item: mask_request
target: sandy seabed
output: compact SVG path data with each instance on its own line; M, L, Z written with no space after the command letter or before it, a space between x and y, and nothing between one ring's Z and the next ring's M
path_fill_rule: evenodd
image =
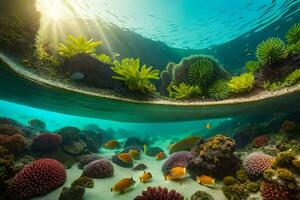
M161 171L161 167L165 160L156 161L154 157L150 157L142 153L140 160L134 160L134 166L140 163L144 163L148 168L145 170L152 173L153 177L151 181L147 183L140 183L139 178L143 173L143 171L134 171L130 168L122 168L117 165L113 164L114 168L114 176L109 178L99 179L94 179L94 187L91 189L86 188L84 196L84 200L132 200L144 190L149 186L160 186L168 188L169 190L174 189L185 197L185 199L190 199L192 194L199 190L208 192L210 194L217 200L226 200L226 198L223 194L221 189L222 185L222 182L217 183L215 188L209 188L201 185L194 181L191 177L187 176L181 183L172 181L165 181L163 175ZM126 178L131 176L136 182L134 186L123 194L116 193L110 191L111 187L122 178ZM67 180L64 186L70 187L71 183L78 178L82 174L82 170L78 169L77 165L73 165L70 169L67 170ZM58 200L63 187L61 187L48 194L34 199L35 200ZM104 150L99 154L106 158L111 158L115 150L108 151ZM166 147L168 142L166 141L160 141L152 146Z

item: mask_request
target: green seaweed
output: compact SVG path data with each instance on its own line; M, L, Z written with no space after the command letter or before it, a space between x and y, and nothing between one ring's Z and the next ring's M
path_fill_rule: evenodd
M214 72L214 66L210 59L208 58L200 58L199 60L191 65L189 69L189 82L193 85L197 85L200 87L206 86L208 84L212 77Z
M277 62L285 58L286 58L287 54L286 47L285 49L285 44L280 38L272 37L268 39L261 42L257 47L256 54L257 58L262 65L268 64L272 64Z
M140 66L140 61L139 59L129 58L124 58L121 63L119 61L115 61L113 66L110 68L118 75L114 75L112 78L117 80L124 81L130 90L136 91L140 91L144 93L147 92L153 92L156 90L155 85L150 82L150 79L159 79L159 70L152 70L152 66L148 67L145 65Z
M300 53L300 39L299 41L295 43L289 44L286 45L286 50L288 55L295 55Z
M288 42L288 43L292 44L297 43L300 39L300 23L297 23L293 25L288 31L285 36L285 37Z
M228 98L230 96L231 92L227 84L227 81L225 80L219 80L214 83L208 88L208 94L211 98L219 100Z
M230 79L228 83L227 83L231 91L235 93L243 93L249 91L253 88L254 82L254 77L253 73L249 72L248 73L244 73L238 76L235 76Z
M300 79L300 69L296 69L296 70L289 74L285 79L284 84L287 86L291 86L298 82Z
M100 55L96 55L96 58L102 62L106 63L107 64L113 64L113 62L111 57L105 54L98 54Z
M248 61L245 65L245 67L248 71L253 73L259 70L260 66L259 62L257 61L249 60L251 61Z
M173 97L177 99L189 99L193 97L195 97L201 94L202 92L199 86L194 86L188 85L184 83L182 83L177 87L176 85L170 84L169 89L168 87L170 97Z

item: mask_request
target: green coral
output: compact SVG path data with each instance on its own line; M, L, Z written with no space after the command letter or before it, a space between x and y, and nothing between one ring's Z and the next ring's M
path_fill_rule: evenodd
M296 70L289 74L285 79L284 84L288 86L291 86L298 82L300 79L300 69L296 69Z
M93 179L85 176L82 176L80 177L73 182L71 186L73 187L74 186L80 186L88 188L93 188L94 186L94 184Z
M292 166L292 162L295 158L296 155L295 152L288 150L289 151L284 151L277 154L276 159L274 165L274 166L279 167L287 167Z
M238 183L238 181L232 176L227 176L223 178L223 181L224 185L228 186L231 185Z
M300 23L297 23L293 25L288 31L285 36L287 41L291 44L296 43L300 40Z
M242 93L248 91L252 89L255 82L253 73L249 72L248 73L244 73L238 76L235 76L231 78L227 84L231 91L235 93Z
M177 99L189 99L193 97L195 97L201 94L202 93L201 89L197 86L186 85L185 83L182 83L178 86L171 84L170 85L168 89L170 97L173 97Z
M248 71L253 73L259 70L260 66L259 62L257 61L249 60L251 61L248 61L245 65L245 67Z
M212 196L206 192L202 191L198 191L196 192L191 196L191 200L214 200Z
M100 45L103 42L99 41L93 41L92 39L88 40L84 37L82 36L74 37L73 35L69 35L67 40L64 41L64 43L60 43L58 46L58 54L63 57L72 57L78 54L83 53L91 55L95 55L96 53L96 47Z
M237 171L236 172L236 177L239 181L244 182L248 180L248 177L245 171L243 170L239 170Z
M118 80L124 81L130 90L136 91L140 91L144 93L147 92L152 92L156 90L155 85L150 82L150 79L159 79L159 70L152 70L152 66L148 67L145 65L140 66L140 61L139 59L129 58L125 58L127 59L123 59L121 63L119 61L115 61L113 66L110 68L118 75L116 75L111 78Z
M223 192L226 197L231 200L245 200L249 197L249 193L248 191L243 184L237 184L239 183L227 186L223 186L222 189Z
M208 58L200 58L197 62L192 64L189 69L189 82L193 85L197 85L200 87L206 86L210 81L213 75L214 71L214 66L210 59Z
M262 65L275 63L287 57L287 53L284 42L280 39L275 37L273 37L263 41L259 44L257 48L256 53L257 58Z
M284 180L290 181L294 180L295 176L291 171L285 168L277 168L276 171L278 175L278 177Z
M221 99L225 99L229 97L231 93L231 92L227 84L227 81L225 80L219 80L214 83L208 88L208 94L211 98L219 100Z
M276 173L276 171L272 169L266 169L263 173L263 177L268 180L272 180L272 178Z
M257 192L260 188L260 184L259 184L255 182L250 182L246 184L246 188L249 192L253 192L253 193Z

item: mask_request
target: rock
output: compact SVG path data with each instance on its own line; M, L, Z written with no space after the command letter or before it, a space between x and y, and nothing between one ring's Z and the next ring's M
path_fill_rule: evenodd
M73 82L74 81L80 81L84 79L84 75L83 74L79 72L76 72L74 73L70 76L70 78Z
M78 167L79 169L83 169L85 165L86 165L93 161L100 159L101 159L103 158L99 156L94 154L89 154L91 155L85 155L81 157L78 163Z
M129 146L139 146L143 147L144 143L143 141L136 137L131 137L127 139L124 145L124 149L125 148Z
M100 132L88 131L86 130L81 132L81 138L87 145L88 150L95 153L99 151L98 150L103 144L104 139L103 138L103 134Z
M85 192L85 188L80 186L74 186L70 187L63 187L63 189L60 195L59 200L83 200L83 196Z
M194 136L190 136L188 137L187 137L179 141L172 145L170 149L169 148L169 153L171 154L175 152L184 151L190 151L193 146L195 146L195 145L201 138L202 137Z
M17 127L13 125L9 124L0 124L0 135L11 135L18 134L23 135L23 132Z
M75 155L81 154L85 152L86 152L87 144L81 140L77 140L67 144L64 144L62 147L62 149L68 153Z
M147 169L147 166L145 164L141 163L137 165L131 170L137 170L142 171Z
M263 126L255 124L246 124L241 126L240 126L235 130L233 134L233 138L235 141L238 148L241 148L252 142L251 141L257 136L265 134L265 130Z
M146 155L153 157L157 155L159 153L164 151L159 147L149 147L151 148L147 149L145 153L146 153Z

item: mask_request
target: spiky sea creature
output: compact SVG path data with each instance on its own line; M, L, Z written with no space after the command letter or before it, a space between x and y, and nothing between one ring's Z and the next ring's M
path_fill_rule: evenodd
M297 43L300 39L300 23L297 23L293 25L288 31L285 36L287 41L288 41L288 43L292 44Z
M225 99L229 97L231 92L229 86L228 88L227 81L225 80L218 80L210 86L208 90L208 94L211 98L219 100L221 99Z
M190 66L189 71L189 81L192 85L205 86L211 79L213 75L214 71L214 66L210 59L208 58L201 58L195 63Z
M287 53L284 42L279 38L273 37L270 38L261 42L258 46L256 50L256 54L257 58L262 65L275 63L287 57Z

